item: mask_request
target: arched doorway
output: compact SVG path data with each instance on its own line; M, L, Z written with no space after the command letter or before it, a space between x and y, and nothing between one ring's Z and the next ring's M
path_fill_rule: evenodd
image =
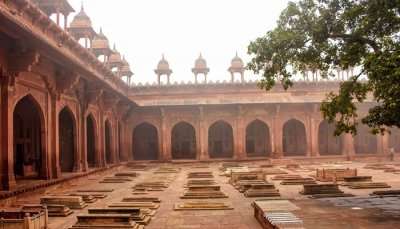
M321 156L334 155L341 155L342 153L342 148L343 144L342 140L342 136L335 136L334 133L335 129L335 125L333 123L329 123L326 119L320 123L319 128L318 137L319 149L319 153Z
M16 105L13 114L14 146L14 172L16 179L38 178L45 176L43 166L44 168L43 156L45 152L44 147L44 121L43 114L38 103L36 101L30 94L21 99Z
M284 124L283 129L283 150L284 156L306 156L307 150L307 144L305 127L303 123L298 120L294 119L291 119Z
M75 122L74 117L71 111L66 107L59 113L59 119L58 117L59 125L59 164L62 172L74 172L75 162L76 145L75 142L76 141Z
M270 155L271 151L271 147L270 134L269 130L268 125L263 122L259 120L253 120L246 128L246 152L248 156L249 157L266 156Z
M113 163L112 152L112 142L111 129L111 125L109 121L107 119L105 122L105 150L106 162L107 164L111 164Z
M158 160L159 156L159 152L158 133L156 127L148 123L142 123L135 128L133 132L133 138L132 136L133 145L132 150L133 148L133 156L134 160Z
M94 118L91 114L87 116L86 121L86 144L87 160L88 166L92 168L92 167L96 167L97 163L96 150L96 127Z
M356 154L373 154L377 153L377 144L378 146L377 140L377 136L373 134L370 132L370 128L366 125L362 124L359 124L357 128L357 134L354 139L354 143L355 151Z
M211 125L208 131L208 140L209 154L210 158L232 158L233 156L233 130L230 124L227 123L223 121L218 121Z
M171 137L171 143L172 159L196 159L196 136L194 127L190 124L185 122L180 122L173 127Z
M394 127L390 129L389 142L389 149L393 149L395 153L399 153L400 151L400 129L396 127Z

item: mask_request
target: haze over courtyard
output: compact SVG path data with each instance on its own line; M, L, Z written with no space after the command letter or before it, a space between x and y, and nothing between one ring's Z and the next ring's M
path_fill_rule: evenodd
M7 0L0 3L0 229L243 229L332 229L399 228L400 223L400 2L391 0L359 1L338 0L258 1L210 1L50 0Z
M130 64L135 75L132 82L156 82L156 76L154 70L163 52L170 64L173 71L171 81L195 81L191 72L195 60L201 51L210 69L209 77L211 81L221 80L229 80L230 76L227 70L231 60L237 51L244 61L248 61L247 50L248 43L275 26L280 13L286 6L287 0L271 0L265 1L261 0L239 1L220 0L216 1L211 0L197 1L192 0L186 1L175 0L169 1L156 0L142 1L118 0L71 0L71 4L78 12L83 2L86 11L92 20L93 27L97 32L102 26L104 34L110 39L110 45L116 43L117 48L127 59ZM246 71L247 79L253 79L253 73Z

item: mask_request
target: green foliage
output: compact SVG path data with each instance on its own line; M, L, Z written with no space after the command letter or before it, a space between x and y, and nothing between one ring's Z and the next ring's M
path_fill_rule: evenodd
M373 96L377 103L361 121L371 127L374 133L383 132L386 127L400 126L400 0L301 0L295 3L290 2L279 18L276 28L250 43L248 53L253 57L247 67L255 73L263 76L259 84L262 89L269 90L278 82L286 89L293 85L293 78L297 73L309 70L320 70L323 77L330 77L336 68L347 69L353 66L359 66L361 73L342 83L338 93L330 93L322 103L321 110L326 119L337 124L335 134L339 135L344 132L356 134L356 127L358 120L356 103L363 103L369 96ZM361 80L366 76L368 80Z

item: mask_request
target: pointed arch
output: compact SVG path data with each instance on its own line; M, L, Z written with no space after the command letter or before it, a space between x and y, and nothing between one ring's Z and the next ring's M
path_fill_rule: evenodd
M232 158L234 149L233 136L233 129L231 125L225 121L222 120L214 122L209 128L208 131L208 146L209 154L210 158Z
M134 160L159 160L159 150L158 133L157 128L153 125L147 122L143 122L135 127L132 134L132 139L133 145L132 150Z
M271 147L270 133L268 125L264 122L258 119L256 119L247 125L246 130L246 152L248 156L249 157L266 156L270 155L272 150Z
M69 107L65 106L59 113L58 117L59 131L59 164L62 172L73 172L76 165L76 156L77 148L76 139L77 135L76 130L76 120L73 113Z
M172 128L171 137L171 147L172 159L196 159L196 137L195 128L190 124L186 122L183 121L178 123Z
M17 180L20 178L24 179L29 178L37 178L46 176L45 171L46 166L45 161L46 154L45 129L44 114L39 104L32 95L28 94L20 99L15 105L13 113L13 126L14 134L13 138L14 146L14 151L13 155L14 159L13 169Z
M284 156L306 156L307 152L307 145L306 132L304 124L300 121L296 119L290 119L284 124L283 129L283 139L282 137L283 145L283 150Z
M343 142L343 137L341 136L335 136L334 133L335 129L335 125L333 123L329 123L326 119L320 123L318 131L318 141L319 153L321 156L332 155L340 155L342 154Z

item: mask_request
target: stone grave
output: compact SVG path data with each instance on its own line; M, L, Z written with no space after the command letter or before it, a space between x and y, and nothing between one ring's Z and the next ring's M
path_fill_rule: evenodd
M152 172L156 174L169 173L178 173L180 172L180 168L168 167L162 167L158 168L156 171Z
M125 229L141 229L145 226L135 223L132 219L130 214L83 214L77 216L77 223L70 228L73 229L102 229L107 228L120 229L124 228Z
M241 180L265 180L265 176L263 172L261 171L255 171L251 172L232 172L229 181L229 183L234 186L236 183L237 182Z
M63 205L68 207L71 209L82 209L86 207L87 205L80 196L45 196L40 198L40 203L44 205Z
M360 182L358 183L353 183L347 186L348 188L353 189L369 189L386 188L390 188L392 187L385 182Z
M189 174L188 172L187 178L190 179L205 178L213 178L213 176L212 172L190 172Z
M348 169L317 169L316 172L316 179L317 181L326 182L343 181L344 179L344 177L352 177L357 176L357 169L352 169L346 168Z
M148 202L159 203L162 201L157 197L126 197L122 199L122 202Z
M92 195L88 193L85 194L81 193L74 193L70 194L67 195L71 196L78 196L82 197L82 198L84 202L90 204L88 203L93 203L97 201L97 198Z
M91 208L87 210L89 214L127 214L131 215L131 219L137 223L143 225L147 225L151 220L151 216L146 215L142 212L140 208Z
M114 174L114 176L119 177L137 177L138 175L138 173L134 172L125 171L123 172L119 172Z
M199 185L197 186L189 186L187 191L179 198L184 199L201 199L220 198L228 198L228 196L223 193L218 185L209 185L203 186Z
M400 190L398 189L392 189L394 190L389 190L375 191L370 194L370 195L375 196L400 196Z
M102 183L123 183L132 181L134 180L130 177L122 176L116 176L112 177L106 177L101 181L99 182Z
M276 175L271 178L271 180L284 180L293 179L297 179L301 178L301 176L296 174L284 174L280 175Z
M326 198L345 197L350 197L355 195L350 194L346 194L342 191L339 188L338 184L305 184L302 191L300 191L300 194L305 195L311 195L311 198Z
M188 180L187 182L187 186L200 185L214 185L217 183L213 180L209 179L194 179L192 180Z
M266 212L263 217L257 217L257 219L262 226L263 228L272 229L300 229L304 229L303 225L303 221L293 214L294 213L288 212Z
M233 185L238 191L242 193L249 189L252 186L250 185L255 185L260 184L258 185L267 184L269 183L263 180L239 180Z
M193 202L175 203L174 208L175 211L188 210L233 210L233 207L226 203L220 202L201 201L197 201Z
M297 185L312 184L316 184L316 182L313 178L303 177L299 177L297 178L286 178L282 180L280 184L283 185Z
M90 192L103 193L112 192L115 190L113 189L106 189L98 188L94 188L92 189L80 189L75 191L78 192L83 192L81 193Z
M73 193L68 193L68 195L73 196L81 196L90 195L97 199L102 199L106 197L107 197L107 195L103 193L89 192L71 192Z
M265 183L267 184L252 184L249 189L247 189L244 193L245 197L280 197L279 189L278 191L273 184Z
M113 203L108 206L111 208L145 208L155 210L153 209L158 209L160 206L160 204L151 202L119 202L117 203Z

